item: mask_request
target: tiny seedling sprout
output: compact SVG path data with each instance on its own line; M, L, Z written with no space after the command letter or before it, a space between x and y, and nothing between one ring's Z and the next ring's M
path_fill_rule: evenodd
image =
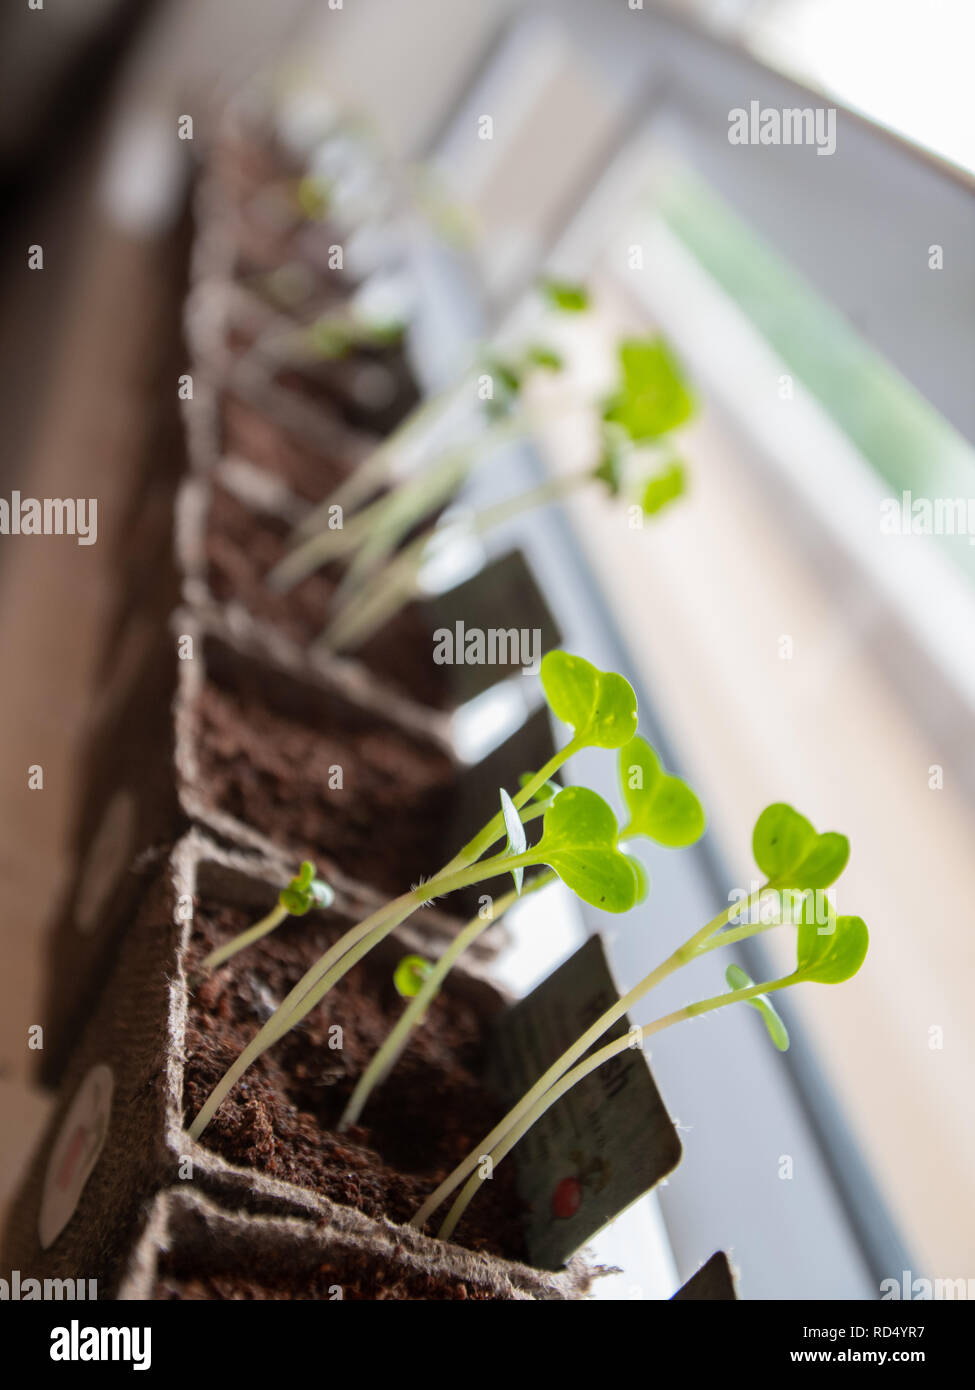
M333 558L351 555L347 572L333 599L337 611L320 639L328 648L338 651L355 650L382 628L406 603L420 594L423 567L437 545L457 534L484 535L510 519L599 483L612 497L634 497L646 517L654 517L681 496L687 487L685 466L658 442L664 435L686 421L695 405L669 350L657 337L647 340L626 340L620 349L621 385L603 409L602 446L595 463L552 478L472 514L454 514L397 549L406 529L402 524L394 537L387 528L372 529L377 516L393 511L396 495L381 499L350 520L348 532L313 537L286 556L270 579L273 586L297 576L312 552L321 557L323 546ZM522 425L508 404L497 405L500 420L486 436L492 447ZM436 465L396 490L406 502L411 490L423 492L437 480ZM499 381L507 381L505 401L521 389L522 369L495 374ZM445 501L463 479L443 476L437 498ZM407 508L411 520L418 520L415 507ZM528 354L528 360L540 360L537 352ZM461 465L466 472L466 455L461 454Z
M272 932L289 916L304 916L314 907L328 908L334 900L334 892L326 882L316 878L314 864L303 860L299 872L279 894L274 908L259 921L209 954L201 964L201 970L211 971L224 963L240 951Z
M416 998L433 969L432 964L419 954L411 954L402 958L397 965L393 975L393 983L398 994L404 998Z

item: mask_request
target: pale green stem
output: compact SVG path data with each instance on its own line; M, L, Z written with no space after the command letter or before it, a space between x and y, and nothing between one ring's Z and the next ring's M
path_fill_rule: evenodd
M727 929L718 934L713 941L710 941L700 949L701 953L729 946L780 926L784 922L775 922L760 924L752 924L732 929Z
M373 547L380 537L397 542L425 517L453 496L479 456L523 432L524 426L518 417L513 417L486 431L478 438L438 454L427 467L356 513L347 524L334 528L328 525L300 540L268 575L267 583L276 591L289 589L323 565L341 559L361 546Z
M332 651L354 650L359 648L384 626L407 603L418 595L418 577L431 536L425 535L416 539L393 556L376 584L369 586L341 608L316 641L316 645Z
M563 748L555 753L537 773L511 798L515 809L520 811L572 756L584 746L585 742L574 736ZM474 862L505 834L504 815L499 811L458 853L440 872L446 874Z
M503 817L500 813L468 845L434 876L347 932L306 974L281 1008L297 993L298 1005L339 959L363 941L369 950L399 925L418 907L461 886L453 881L457 873L468 868L506 833ZM545 775L551 765L551 761L512 800L519 811L526 796L532 796L548 779ZM521 819L525 824L545 812L547 804L540 804L521 811ZM492 874L483 874L484 862L476 864L477 881ZM502 871L513 866L513 859L505 857Z
M482 510L471 517L468 524L470 529L478 534L483 534L515 516L539 506L562 499L577 489L590 485L595 479L591 468L583 471L551 478L531 489Z
M452 530L474 534L483 534L524 511L568 495L577 488L590 484L594 479L590 470L565 477L550 479L536 487L467 518L460 518L417 538L391 560L373 584L361 590L356 598L344 605L320 638L323 645L334 651L356 650L372 637L407 603L420 594L419 577L430 546Z
M507 910L519 900L518 892L512 891L497 901L487 916L476 915L456 936L430 971L417 995L411 1000L384 1043L376 1053L360 1078L338 1124L340 1132L357 1122L373 1090L383 1082L396 1063L413 1029L422 1022L443 981L455 963L483 932L503 916ZM527 886L521 896L527 896L552 882L556 876L550 872L539 876Z
M398 451L406 447L413 437L436 421L438 416L445 413L460 396L462 390L469 386L471 378L467 377L455 387L440 394L426 398L355 469L328 498L316 507L298 526L296 533L300 538L315 533L327 526L332 507L338 506L345 512L352 512L386 481L391 461Z
M349 605L366 587L371 576L378 574L378 583L383 584L384 572L382 568L407 533L454 495L479 459L524 433L525 425L521 417L516 415L493 426L478 439L443 456L443 475L438 471L437 458L413 479L402 484L393 495L397 500L397 509L391 525L373 527L358 547L332 599L332 606ZM422 565L425 548L436 534L434 528L427 531L410 546L414 558L404 585L405 601L416 593L416 578Z
M468 1205L486 1178L532 1126L575 1085L606 1062L637 1045L637 1035L630 1033L601 1048L567 1073L527 1110L518 1122L489 1153L480 1155L477 1161L484 1174L477 1172L470 1178L455 1201L438 1233L439 1239L449 1239ZM639 1029L639 1041L641 1045L651 1036L674 1024L724 1006L749 1000L760 994L767 994L793 983L796 977L790 976L770 983L754 985L713 997L684 1007ZM490 1163L483 1164L484 1157L490 1157Z
M289 915L288 910L279 903L262 919L207 955L199 967L204 971L211 971L239 952L276 929Z
M739 908L740 904L734 903L705 925L660 965L648 974L598 1018L545 1072L495 1127L476 1150L471 1152L434 1191L411 1220L411 1224L422 1227L432 1214L477 1165L479 1155L491 1151L545 1093L611 1027L661 982L697 955L705 942L723 927L731 913Z
M235 1061L210 1096L190 1128L191 1137L198 1139L229 1092L251 1064L293 1026L290 1017L319 982L344 955L375 932L392 930L426 902L460 885L451 882L451 877L468 867L505 834L503 815L499 811L487 824L434 878L387 904L351 929L310 968ZM580 745L574 739L544 765L511 800L519 811L553 775ZM513 860L502 857L504 870L514 867Z
M448 874L443 872L435 879L387 904L348 932L310 968L235 1061L214 1089L190 1127L190 1138L198 1139L232 1088L252 1063L307 1014L362 955L428 900L435 882L437 895L448 893L517 867L525 867L537 861L529 853L518 856L499 855L474 866ZM375 933L375 940L367 944L365 940ZM360 943L364 948L354 955Z
M189 1135L198 1140L220 1105L249 1066L289 1028L290 1024L281 1029L280 1024L301 1001L322 975L359 940L391 918L397 926L418 907L416 889L385 905L353 928L329 949L305 974L241 1053L218 1083L190 1127Z

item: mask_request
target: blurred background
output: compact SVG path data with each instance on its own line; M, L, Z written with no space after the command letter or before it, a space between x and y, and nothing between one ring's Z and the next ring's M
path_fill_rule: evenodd
M747 1297L877 1297L883 1278L975 1279L975 1012L975 555L973 533L886 535L880 521L885 498L975 499L975 131L967 107L975 15L969 0L522 0L48 0L37 10L23 0L0 18L1 343L4 441L2 494L100 496L99 545L32 548L29 538L0 537L2 951L0 1061L6 1199L46 1111L24 1039L38 1015L45 923L57 890L75 770L98 693L98 655L111 621L107 552L130 521L124 503L155 428L150 408L162 377L159 325L178 313L185 282L177 252L194 165L224 101L256 77L284 96L314 92L358 114L413 189L418 214L447 245L440 260L418 236L418 266L435 304L423 349L445 375L457 339L516 326L540 270L586 280L599 303L578 344L583 371L622 330L660 328L684 360L703 407L684 441L690 495L642 532L588 494L521 533L575 649L633 675L656 740L702 795L711 827L699 852L648 859L655 886L646 921L614 929L611 950L620 985L629 985L751 879L750 826L768 800L791 800L820 827L844 830L854 847L837 906L868 919L873 947L861 975L840 990L806 988L786 1006L794 1047L773 1056L752 1016L702 1023L661 1037L652 1066L683 1137L686 1157L623 1256L632 1289L652 1287L643 1240L684 1279L713 1248L729 1248ZM729 112L756 101L763 107L836 107L836 150L728 143ZM495 477L573 467L581 443L551 411L531 451L502 459ZM27 789L27 766L44 764L43 795ZM194 116L194 142L175 139L177 117ZM43 272L27 269L30 246L44 246ZM477 139L482 116L492 116L493 139Z

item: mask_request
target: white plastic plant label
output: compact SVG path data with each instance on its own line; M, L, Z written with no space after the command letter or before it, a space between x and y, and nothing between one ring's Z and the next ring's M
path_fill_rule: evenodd
M42 1248L47 1249L53 1244L74 1214L83 1190L97 1162L107 1135L114 1083L112 1070L106 1064L98 1064L88 1072L77 1092L60 1129L47 1167L38 1222L39 1239Z

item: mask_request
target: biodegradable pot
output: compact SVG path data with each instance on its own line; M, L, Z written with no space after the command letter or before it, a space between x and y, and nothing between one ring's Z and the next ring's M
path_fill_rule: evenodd
M234 281L225 286L223 335L231 382L236 364L243 360L261 365L271 380L337 414L349 426L385 434L395 427L418 402L418 389L408 361L405 341L401 338L388 344L361 343L341 354L328 356L315 351L309 332L322 315L334 311L313 302L295 313L283 314Z
M418 390L405 339L384 345L363 343L340 355L326 356L314 351L311 328L323 315L346 313L341 300L322 299L321 294L304 299L292 312L281 312L246 286L220 276L200 277L196 280L184 313L185 330L197 364L219 385L227 390L273 389L285 402L293 400L297 409L320 413L349 430L386 434L417 404Z
M212 143L200 188L201 224L220 227L224 241L234 249L227 273L260 289L278 302L289 303L289 296L300 297L302 304L319 295L346 294L356 286L363 251L349 255L351 238L366 225L377 231L390 231L395 218L395 179L373 149L360 142L357 153L360 205L356 211L341 197L337 209L328 208L324 217L310 219L302 212L297 193L314 151L310 139L301 151L282 138L277 108L257 114L248 100L246 109L236 100L226 108ZM406 240L398 234L381 238L378 249L374 243L360 273L403 261ZM368 211L361 200L363 171L368 174L372 204ZM337 244L347 253L342 267L336 268L330 248Z
M180 841L144 895L135 923L125 936L118 964L72 1058L48 1133L12 1210L3 1263L38 1277L97 1279L100 1297L113 1297L130 1270L156 1193L175 1185L209 1196L231 1211L309 1219L369 1253L393 1240L416 1269L469 1268L458 1249L389 1220L387 1212L402 1220L501 1113L477 1075L489 1026L505 1005L498 992L472 969L456 966L387 1084L375 1094L361 1126L340 1137L329 1129L356 1076L403 1006L389 986L396 959L423 943L408 927L368 955L305 1021L255 1064L223 1104L200 1144L191 1141L184 1129L184 1109L193 1114L225 1065L347 920L333 909L290 921L207 978L198 978L198 964L207 950L268 910L275 899L275 868L219 849L195 830ZM464 1221L464 1239L485 1248L475 1260L472 1275L485 1286L543 1297L577 1297L589 1276L580 1260L555 1276L491 1253L500 1244L517 1244L520 1218L512 1167L505 1164L478 1202L475 1219Z
M166 1300L477 1301L512 1301L584 1297L588 1276L580 1269L576 1288L565 1275L538 1275L529 1288L514 1282L503 1262L451 1245L414 1242L378 1224L370 1233L349 1229L341 1221L318 1225L297 1218L258 1216L226 1211L198 1194L174 1187L154 1200L144 1234L136 1245L117 1291L120 1301Z
M358 666L315 666L286 639L232 631L225 620L183 610L173 618L177 642L192 658L179 662L179 688L175 704L176 768L180 804L186 816L231 842L273 855L313 859L321 874L340 887L362 883L389 897L444 865L496 810L499 787L517 786L520 773L541 767L554 751L546 712L539 711L475 767L460 764L448 740L448 721L403 699ZM491 881L451 900L466 906L497 885Z
M244 150L244 141L234 134L228 144L218 131L207 153L204 168L198 182L193 210L198 225L205 234L216 233L206 249L214 255L199 262L201 272L217 271L253 285L255 292L282 271L296 266L305 272L305 295L315 292L330 300L339 300L356 287L353 278L331 266L329 247L342 239L329 220L308 218L298 201L298 186L303 174L299 159L278 147L269 159L262 152Z
M215 616L205 621L183 610L163 645L155 620L133 622L97 708L81 773L67 884L54 912L44 1013L45 1045L38 1064L44 1081L55 1083L95 995L110 969L147 874L192 820L200 822L227 843L277 861L280 881L292 876L301 857L310 856L333 887L368 910L446 862L495 809L499 787L516 785L519 774L547 762L553 748L549 723L540 710L477 766L459 764L448 740L446 721L400 698L358 669L318 670L280 637L266 643L252 632L242 640ZM457 914L477 911L479 889L452 895L448 911L428 913L429 932L441 944L457 931ZM492 954L506 938L500 924L478 942L477 953ZM191 643L192 658L177 659L181 638ZM328 786L341 766L343 787ZM275 766L284 778L274 791ZM344 846L359 846L348 860Z
M175 747L171 705L176 690L177 658L164 621L154 616L136 615L125 631L91 718L85 756L77 778L78 788L68 852L69 872L51 927L43 1018L45 1045L39 1059L42 1078L50 1084L60 1076L70 1047L113 963L118 930L131 915L144 887L143 878L188 822L179 804L173 765Z
M450 590L407 605L351 657L326 656L327 661L354 661L418 702L438 708L455 708L521 668L523 638L536 657L558 645L559 629L521 551L511 551L488 562L479 572ZM176 523L177 550L186 601L202 611L229 610L236 625L246 621L244 615L271 625L304 648L314 648L325 626L341 572L336 565L318 571L284 595L270 591L266 577L286 552L289 535L306 512L299 499L275 482L243 464L226 459L208 475L188 478L180 493ZM440 664L436 658L443 634L504 633L495 661L464 662L464 641L456 642L455 660ZM512 613L517 614L519 628L506 626Z
M213 136L207 159L208 178L213 185L214 198L234 209L242 209L270 183L300 176L300 162L297 156L282 143L267 112L258 120L252 105L247 110L239 100L227 102Z
M388 1231L378 1231L371 1242L349 1237L339 1226L315 1226L297 1218L257 1217L228 1212L196 1193L173 1187L154 1199L143 1237L137 1242L117 1295L123 1301L228 1300L428 1301L507 1300L539 1298L500 1278L496 1263L447 1245L438 1263L426 1254L419 1258ZM737 1297L733 1275L726 1254L717 1251L672 1297L672 1301L735 1301Z
M98 659L97 676L99 690L90 716L97 721L97 710L107 705L130 662L134 651L146 652L152 644L172 658L172 646L168 631L168 617L181 601L181 574L174 555L173 524L181 472L175 465L181 454L175 450L171 456L172 477L152 476L132 509L131 523L126 527L128 541L121 553L111 594L111 616Z
M193 398L184 402L184 417L191 468L206 473L224 457L246 461L250 466L279 480L307 503L325 501L374 449L377 437L346 427L336 415L275 383L255 364L242 364L230 386L217 384L205 366L195 372Z

